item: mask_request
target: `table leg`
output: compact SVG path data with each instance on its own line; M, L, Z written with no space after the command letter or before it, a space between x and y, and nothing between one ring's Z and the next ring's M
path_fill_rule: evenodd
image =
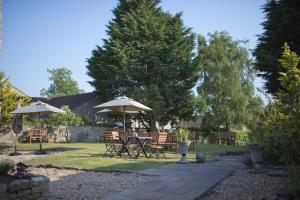
M145 145L147 141L145 140L143 140L143 143L137 138L139 144L142 150L142 151L146 158L149 158L147 154L145 149ZM140 152L140 148L137 155L138 158Z
M127 147L126 146L128 142L129 141L125 142L122 140L121 139L122 145L122 147L117 154L118 156L122 156L120 155L124 152L127 152L129 156L131 156L129 151Z

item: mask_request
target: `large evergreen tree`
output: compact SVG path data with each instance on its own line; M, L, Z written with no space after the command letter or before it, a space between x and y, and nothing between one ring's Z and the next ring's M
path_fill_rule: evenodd
M181 12L174 16L164 11L159 6L159 0L120 0L119 4L113 11L115 16L109 24L107 32L108 36L102 47L97 46L88 60L88 74L94 79L90 83L96 89L103 101L108 100L121 95L126 95L139 101L152 108L153 112L145 118L152 129L155 121L159 121L162 125L179 118L183 117L188 118L191 114L193 98L191 89L195 84L197 80L198 68L194 65L193 57L194 41L195 37L190 28L185 27L181 18Z
M285 41L287 42L291 49L300 55L300 0L270 0L265 4L263 9L266 17L266 21L262 23L264 31L258 38L258 44L254 52L257 61L256 64L256 68L260 71L260 75L266 80L265 87L269 93L275 94L281 87L278 78L279 78L279 74L283 69L278 60L281 54L281 48Z
M229 128L232 123L247 123L251 117L248 112L249 106L249 101L254 95L254 84L253 86L254 72L252 62L249 56L247 49L243 47L243 41L235 41L225 32L216 32L209 35L209 39L207 42L201 35L199 38L199 54L198 58L200 62L201 69L200 76L200 85L198 88L200 110L204 112L204 120L210 123L216 131L222 126Z

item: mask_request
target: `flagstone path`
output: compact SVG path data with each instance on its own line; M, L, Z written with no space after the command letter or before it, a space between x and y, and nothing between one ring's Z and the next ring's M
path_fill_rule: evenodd
M123 190L117 193L109 193L102 199L107 200L178 200L192 200L203 195L225 178L241 166L243 156L225 156L216 161L212 161L201 164L196 163L182 164L173 164L161 166L154 168L138 171L141 173L149 175L156 175L160 177L158 178L135 187Z

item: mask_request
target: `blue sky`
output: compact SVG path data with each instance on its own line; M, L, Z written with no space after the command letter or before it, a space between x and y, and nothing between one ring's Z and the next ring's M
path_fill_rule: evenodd
M3 41L2 54L0 60L0 68L8 75L15 86L30 96L39 96L40 89L49 87L47 68L62 67L66 67L72 70L74 79L78 82L79 86L88 92L94 89L86 82L92 79L86 75L86 59L91 56L91 51L98 45L102 46L102 39L107 37L105 32L107 23L113 17L112 11L119 1L113 0L19 0L3 0ZM161 5L163 9L173 14L183 10L183 18L185 25L192 28L195 33L206 36L210 32L226 30L235 39L249 39L248 47L252 49L255 47L257 40L257 35L262 33L262 28L260 24L264 19L261 7L267 1L263 0L162 0ZM261 80L255 80L256 87L261 87Z

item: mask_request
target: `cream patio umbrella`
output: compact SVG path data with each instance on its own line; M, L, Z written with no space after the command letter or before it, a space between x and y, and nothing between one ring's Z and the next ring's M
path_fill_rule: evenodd
M148 111L149 111L153 110L152 109L136 101L125 96L120 96L122 97L118 97L113 100L107 102L96 106L93 108L107 109L111 110L111 111L123 113L123 128L125 133L125 114L128 112Z
M34 102L27 106L21 107L19 107L15 110L12 113L16 115L32 114L36 114L38 115L39 125L40 126L39 129L40 136L41 136L41 132L40 115L42 114L59 113L65 112L64 111L60 109L45 103L40 101L36 101L38 102ZM40 153L42 153L42 149L41 138L40 139Z

